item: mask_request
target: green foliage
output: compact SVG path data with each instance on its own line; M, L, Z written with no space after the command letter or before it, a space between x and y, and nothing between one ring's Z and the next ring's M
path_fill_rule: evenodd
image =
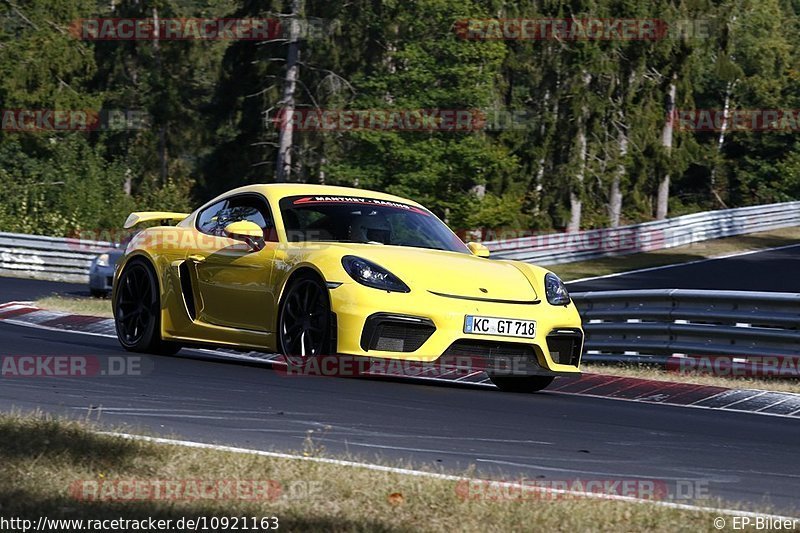
M530 215L526 214L523 209L524 198L518 195L510 194L499 196L488 192L482 199L473 198L471 202L466 202L463 206L464 212L458 214L464 222L463 228L485 228L495 230L504 229L520 231L529 229L532 224Z
M121 225L120 215L134 208L133 200L123 194L124 166L116 162L110 162L79 133L60 138L50 137L48 142L34 151L26 148L20 139L12 139L0 145L0 160L6 162L0 170L0 188L5 193L0 207L0 227L7 231L53 235L73 234L86 229L117 227Z
M661 134L667 118L664 99L675 75L678 109L800 109L800 14L797 3L783 0L654 0L581 0L570 2L471 0L303 0L304 19L321 23L321 32L301 43L300 80L295 98L298 109L395 110L478 110L489 117L488 127L471 131L401 131L397 130L295 131L292 179L384 190L421 201L457 228L560 230L570 217L570 194L582 200L582 228L607 226L612 184L618 182L623 196L622 223L652 219L657 186L662 176L671 175L670 214L702 210L800 198L800 143L795 132L703 132L675 129L671 151L664 148ZM133 209L186 210L214 194L248 183L273 181L278 131L270 121L281 109L286 41L81 41L68 32L73 20L90 17L275 17L290 11L290 1L215 0L31 0L0 3L0 100L4 109L135 110L149 117L148 127L83 133L0 131L0 230L62 235L89 228L116 228ZM661 19L674 28L679 21L707 22L708 35L670 34L657 40L464 40L456 32L457 20L499 18L586 18Z

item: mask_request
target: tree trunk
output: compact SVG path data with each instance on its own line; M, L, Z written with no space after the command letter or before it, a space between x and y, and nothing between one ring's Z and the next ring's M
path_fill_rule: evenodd
M326 178L326 173L324 169L327 162L327 158L323 156L320 160L319 166L318 179L318 183L324 185Z
M624 125L620 125L618 132L619 140L618 139L620 161L614 174L612 181L608 209L610 223L610 227L618 227L620 223L623 196L620 187L621 180L625 173L625 160L628 150L628 137Z
M158 153L160 173L160 182L162 187L166 184L168 177L168 164L167 141L166 137L167 127L164 122L159 126L158 133L158 143L157 147ZM153 7L152 11L153 25L153 44L154 56L159 77L161 76L161 63L159 33L159 17L157 8Z
M580 230L580 224L582 212L582 201L579 195L574 191L570 191L570 219L566 228L567 232L576 232ZM579 182L582 183L582 175L578 175Z
M581 116L579 117L577 141L579 164L579 168L576 176L577 188L573 186L570 192L570 218L567 228L567 232L576 232L580 230L582 207L581 193L583 186L587 155L587 135L586 131L589 113L588 106L584 105L581 109ZM583 73L584 88L588 91L591 80L591 75L587 73Z
M545 169L547 149L542 151L542 155L538 160L538 167L533 181L534 189L534 205L532 211L533 217L538 217L541 210L541 196L543 188L543 181ZM554 116L553 124L558 124L558 100L553 98L552 113ZM542 110L548 110L550 99L550 91L546 90L544 96ZM540 139L544 140L547 132L546 127L546 121L542 120L539 130Z
M279 135L275 177L275 181L282 182L291 180L292 164L293 130L293 117L295 110L295 96L297 81L299 77L299 60L300 52L299 48L300 28L299 16L302 12L302 0L292 0L291 17L286 66L286 76L284 82L283 96L281 101L283 118Z
M675 114L676 82L677 75L673 74L672 80L669 87L665 108L666 114L666 120L662 132L662 143L668 158L670 155L673 142L673 134ZM670 172L665 170L664 175L659 183L658 187L656 211L656 219L661 220L667 218L670 181Z
M618 151L618 163L613 175L609 197L608 210L610 228L615 228L619 226L620 222L623 200L621 185L626 172L626 160L629 144L627 119L626 112L630 109L631 95L636 92L637 82L636 68L630 68L628 72L627 81L620 77L615 78L617 84L618 96L616 102L616 123Z
M543 157L538 160L538 167L534 179L535 186L534 187L534 205L532 211L532 215L535 217L539 217L541 210L541 193L543 189L542 181L543 181L546 159Z
M722 122L716 144L716 153L719 159L724 143L728 127L728 116L730 108L730 101L733 84L729 82L726 87L726 90L724 102ZM718 193L716 189L716 178L718 167L718 158L712 167L710 179L710 189L712 194L719 202L723 208L727 208L727 206Z

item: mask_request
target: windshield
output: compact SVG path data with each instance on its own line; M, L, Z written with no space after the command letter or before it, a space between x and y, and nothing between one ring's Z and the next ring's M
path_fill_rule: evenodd
M304 196L287 197L280 200L280 209L288 240L292 242L314 241L333 242L350 242L415 247L470 253L463 242L429 211L408 204L365 197L335 196Z

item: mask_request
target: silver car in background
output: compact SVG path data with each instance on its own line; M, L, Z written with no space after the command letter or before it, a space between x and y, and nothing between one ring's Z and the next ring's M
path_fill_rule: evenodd
M112 288L115 264L123 255L126 247L122 246L118 248L112 248L100 254L92 260L89 273L89 291L92 297L105 297L109 295Z

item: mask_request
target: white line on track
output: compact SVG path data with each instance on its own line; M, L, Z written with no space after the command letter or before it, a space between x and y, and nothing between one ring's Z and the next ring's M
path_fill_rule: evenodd
M633 270L602 275L582 278L565 282L567 285L583 282L618 277L628 275L679 267L713 261L721 260L750 255L758 253L782 250L796 247L800 247L800 243L784 246L745 251L746 252L736 252L724 255L685 262Z
M283 459L305 461L357 468L448 481L461 481L490 482L499 487L521 490L534 490L539 492L605 500L623 501L632 503L649 504L673 509L740 516L770 518L776 521L793 520L797 518L785 516L729 509L700 506L663 501L642 499L626 496L541 487L534 487L520 483L486 480L461 476L437 473L365 463L317 457L309 457L290 454L227 446L209 444L200 442L161 438L114 432L97 432L100 434L145 442L244 454Z

